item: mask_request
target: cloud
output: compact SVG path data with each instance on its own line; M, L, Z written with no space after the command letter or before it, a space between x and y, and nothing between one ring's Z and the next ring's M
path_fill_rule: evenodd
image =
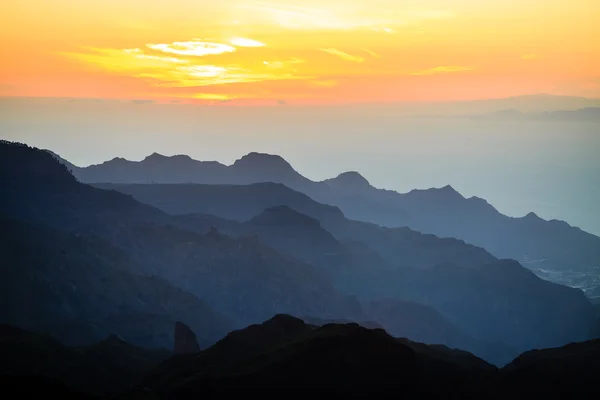
M378 32L382 33L393 34L397 33L397 31L391 28L387 27L376 27L376 26L371 28L372 31Z
M524 60L529 61L536 60L540 57L536 54L528 53L530 54L525 54L521 56L521 59Z
M276 69L280 69L285 67L288 65L301 64L306 62L305 60L297 58L291 58L291 59L284 61L263 61L263 65L264 65L270 68Z
M166 44L147 44L146 46L151 49L157 51L185 56L196 56L217 55L219 54L235 52L237 48L226 44L200 41L196 40L191 41L177 42Z
M439 74L452 73L466 72L474 70L474 68L461 66L440 66L428 69L411 73L410 75L417 76L423 76Z
M111 71L119 71L168 68L173 68L173 64L185 64L189 61L173 57L156 56L144 54L142 50L138 48L128 49L108 49L89 47L84 47L80 53L60 53L62 55L75 60L93 64Z
M242 47L262 47L267 46L263 43L252 39L244 38L234 38L230 40L230 43L235 46Z
M260 73L236 67L224 67L212 65L195 65L191 66L182 66L172 69L140 73L136 77L155 80L158 86L173 87L198 87L227 84L240 83L248 83L279 80L307 79L307 77L300 76L296 76L286 73Z
M355 56L333 48L323 48L319 50L327 53L332 55L337 56L347 61L356 62L360 63L366 60L363 57Z
M376 58L383 58L379 54L368 49L363 49L361 50L367 53L373 57Z

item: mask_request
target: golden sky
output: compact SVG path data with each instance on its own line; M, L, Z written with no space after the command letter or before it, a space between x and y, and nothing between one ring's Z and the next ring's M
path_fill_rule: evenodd
M458 100L492 98L541 93L595 97L600 97L600 0L270 0L3 0L0 6L0 96L89 97L167 101L193 101L226 104L282 104Z

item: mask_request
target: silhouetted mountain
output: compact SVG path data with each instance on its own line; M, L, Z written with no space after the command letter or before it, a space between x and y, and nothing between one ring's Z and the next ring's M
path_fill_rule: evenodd
M351 221L337 214L316 211L329 206L296 202L298 209L276 207L278 218L269 218L270 224L254 227L248 222L223 221L223 226L231 235L247 234L249 229L258 232L259 237L272 246L306 260L316 266L325 267L337 288L348 294L357 295L363 302L385 298L411 301L427 305L438 311L465 336L473 338L478 344L478 354L501 364L508 361L520 351L538 347L563 345L571 341L590 339L589 333L594 320L593 309L581 291L543 281L516 262L502 261L495 264L496 259L484 250L454 239L441 239L433 235L425 235L406 228L383 228L370 223ZM158 198L166 199L171 210L176 210L179 197L188 204L194 203L194 193L205 193L215 186L198 188L193 185L179 186L176 194L170 195L169 185L124 186L122 190L145 197L139 199L154 204L152 192L156 192ZM268 199L268 185L228 186L227 195L236 198L242 204L246 204L244 193L252 193L252 201L257 208L261 198ZM337 255L361 261L328 264L317 257L332 253L335 247L323 231L331 232L340 245ZM445 202L459 201L462 197L449 186L438 191ZM211 208L221 215L233 215L236 206L224 200L219 208ZM323 215L320 226L314 222L302 224L296 222L310 220L296 215L305 210L315 216ZM207 229L200 216L176 216L202 229ZM361 258L344 250L351 246L349 242L366 245ZM321 236L328 238L316 245L310 245L312 238ZM291 200L295 193L290 189L288 195L278 197ZM219 226L219 220L211 216L208 221ZM195 211L202 212L203 204L199 201ZM253 193L266 188L267 192L260 196ZM343 271L338 276L330 271ZM416 196L424 196L425 192L417 192ZM420 326L411 320L410 325ZM187 224L185 229L195 229ZM266 215L274 215L271 209ZM571 321L565 325L559 321Z
M175 322L174 337L174 348L173 350L175 354L191 354L196 353L200 351L200 347L195 334L190 327L180 321Z
M160 276L176 286L201 298L210 308L227 316L237 327L260 321L276 313L310 314L316 316L353 318L362 316L360 306L355 300L341 296L335 289L324 273L311 266L279 253L252 237L231 238L216 232L200 234L176 227L176 220L168 215L118 192L102 190L77 182L70 173L47 152L16 144L2 143L0 150L1 177L4 191L0 201L0 211L15 219L19 219L80 235L99 237L125 252L133 261L130 272L150 276ZM142 321L135 320L135 316L122 314L118 323L143 327ZM200 332L187 318L178 318L189 323L195 331ZM22 162L24 168L16 168ZM159 162L163 158L154 156Z
M533 398L575 398L592 396L600 387L597 377L600 367L600 341L573 343L563 347L526 352L500 370L470 353L440 345L427 345L405 339L394 338L381 329L368 329L355 324L330 323L321 326L311 325L288 315L277 315L268 321L232 332L208 349L198 353L169 357L165 350L145 350L131 345L113 335L99 343L87 347L69 348L48 337L0 324L0 385L3 394L44 397L56 395L66 399L98 398L147 399L229 398L234 396L260 394L262 398L281 398L283 390L293 388L293 392L285 396L293 398L329 394L348 398L387 397L400 393L407 398L423 397L476 399Z
M81 181L92 183L171 183L190 182L194 183L245 184L268 181L282 183L293 189L304 193L317 201L339 207L349 219L366 221L389 227L406 226L424 233L430 233L443 237L454 237L485 248L497 257L516 259L525 263L536 260L546 268L555 269L585 267L600 264L600 238L558 221L531 220L527 218L511 218L500 213L484 200L476 197L466 199L449 186L439 189L415 190L405 194L374 188L358 173L350 172L322 182L313 182L301 176L282 157L255 153L251 153L229 167L221 165L215 170L204 169L200 161L188 161L194 165L177 168L177 161L174 157L164 160L170 167L159 174L146 167L147 162L136 163L136 178L127 179L129 172L114 169L112 163L106 163L101 166L91 166L74 172ZM168 205L149 203L171 212ZM281 201L266 205L262 209L286 203ZM221 215L226 218L241 219L240 215ZM245 219L257 214L259 210L245 214ZM191 213L196 211L184 211L179 207L176 213ZM144 197L137 188L136 198ZM94 171L94 175L89 175L87 170ZM133 189L117 188L129 192ZM548 113L549 118L557 112ZM595 115L595 111L584 111ZM219 214L206 210L211 214Z
M471 394L476 381L484 382L495 374L494 367L466 353L438 347L433 348L404 340L396 340L380 329L370 330L355 324L330 324L320 327L311 326L298 319L280 315L260 325L255 325L231 334L199 355L169 359L145 379L132 394L150 394L159 398L181 399L198 397L213 398L233 395L248 390L261 390L261 394L270 398L280 394L283 388L294 388L293 397L317 390L319 394L334 394L346 397L389 395L390 390L401 390L402 395L441 394L445 396Z
M34 391L46 397L54 393L67 398L81 398L81 393L96 395L113 394L124 391L136 383L141 377L171 355L167 350L149 350L133 346L113 335L102 341L91 346L77 348L67 347L47 336L37 334L7 325L0 325L0 371L2 391L6 391L10 385L15 385L18 393L24 397L28 391ZM36 389L30 387L39 385ZM41 392L42 387L46 393Z
M337 208L318 203L305 195L278 184L226 185L118 185L102 184L96 186L106 189L113 189L131 195L141 202L160 208L172 214L210 214L228 219L248 220L267 209L283 205L320 221L322 227L343 243L350 242L361 242L368 245L387 261L395 266L400 264L426 268L431 267L443 262L451 262L461 265L473 266L491 262L496 259L484 250L455 239L441 239L431 235L424 235L406 228L383 228L374 224L347 220ZM223 225L212 218L196 217L194 224L205 231L207 226L198 219L204 219L229 232L238 229L233 225L224 221ZM281 222L281 229L291 227ZM194 229L191 223L185 229Z
M127 340L142 346L172 348L172 328L177 319L185 320L199 332L201 342L205 345L212 344L232 326L223 318L209 309L195 297L175 287L161 278L139 276L131 272L141 269L123 251L96 237L79 234L69 234L46 228L35 227L0 216L0 247L2 254L0 274L0 321L35 331L48 333L66 343L77 345L98 341L114 332Z
M509 260L501 260L491 264L473 268L467 268L450 265L441 265L429 271L414 271L405 274L397 289L404 298L433 307L467 334L479 340L505 343L519 351L535 348L560 346L570 342L590 339L590 330L597 312L580 290L575 289L542 280L515 261Z
M596 395L600 389L600 340L595 340L581 343L574 343L558 348L529 351L519 356L502 370L499 384L498 397L509 398L529 399L532 394L539 398L583 398Z

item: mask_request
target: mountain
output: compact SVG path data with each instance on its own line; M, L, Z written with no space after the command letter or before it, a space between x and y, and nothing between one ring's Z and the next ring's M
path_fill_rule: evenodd
M600 391L600 383L598 379L600 372L600 339L581 343L572 343L563 347L529 351L519 356L502 370L498 390L499 396L504 396L512 398L529 398L529 394L534 393L541 398L583 398Z
M432 235L425 235L407 228L383 228L374 224L347 219L338 208L316 202L304 194L290 189L280 184L261 183L249 185L172 185L168 184L130 185L98 184L98 188L118 191L132 196L139 201L156 207L173 214L210 214L221 218L238 220L247 226L253 224L252 219L267 209L275 209L279 206L283 205L290 209L318 220L322 228L328 231L341 243L364 243L392 265L402 264L417 267L428 268L443 262L451 262L461 265L473 266L491 262L496 259L484 250L455 239L441 239ZM229 232L236 231L235 224L224 222L223 225L215 219L188 215L184 216L178 215L178 220L191 218L195 221L186 225L186 229L194 229L194 225L206 231L207 225L199 220L204 219ZM276 220L280 225L280 232L284 230L293 230L289 224Z
M502 342L520 351L524 351L529 349L560 346L570 342L588 340L597 312L580 290L567 287L542 280L513 260L500 260L490 264L469 268L450 265L440 265L431 270L406 273L404 278L396 288L406 299L433 307L467 334L477 339L492 342Z
M0 249L3 255L0 264L0 321L34 331L47 333L65 343L79 345L95 342L115 333L129 341L143 346L172 348L172 330L176 320L184 320L198 332L201 343L206 346L213 343L231 328L230 323L220 315L214 312L194 296L157 277L144 277L131 272L141 269L123 251L96 237L74 233L66 233L47 228L37 227L0 216Z
M539 278L516 261L498 260L483 250L455 239L441 239L433 235L425 235L406 228L385 228L369 223L348 220L329 206L307 201L305 195L290 190L284 197L281 186L258 184L242 186L228 186L223 201L217 201L223 190L217 186L181 185L154 185L109 186L133 195L141 201L160 206L158 199L169 205L169 210L176 212L181 200L183 211L205 212L204 205L209 204L211 212L226 216L234 215L239 207L246 209L248 203L259 209L261 199L266 199L262 205L269 206L275 197L280 201L288 201L295 206L272 207L243 222L239 222L194 214L175 216L189 230L205 231L212 224L234 236L256 234L262 241L279 250L301 258L327 272L338 289L346 294L355 295L362 301L368 317L374 319L368 309L368 302L389 299L419 303L438 311L447 322L463 335L483 345L467 349L500 364L507 362L519 352L538 347L563 345L571 341L589 339L596 312L580 290L550 283ZM377 321L389 330L401 322L401 318L390 313L386 321ZM442 191L447 201L462 197L449 187ZM424 326L417 318L411 318L406 330ZM427 341L432 337L420 335L418 340ZM236 204L226 199L230 197L237 199ZM202 201L204 197L212 198L209 203ZM446 337L442 343L453 343ZM277 195L268 195L272 188Z
M293 387L294 391L285 397L300 398L316 393L350 398L387 397L392 393L411 398L423 397L477 399L530 398L565 398L590 396L600 388L598 380L600 341L596 340L571 344L558 348L529 351L520 355L501 370L468 352L437 345L428 345L402 338L395 338L379 328L371 329L352 323L328 323L318 327L288 315L277 315L264 322L232 332L207 349L198 353L170 356L165 350L148 350L136 347L113 335L98 343L84 347L67 347L49 337L6 325L0 325L0 385L2 393L48 397L54 395L67 399L90 398L149 399L228 398L241 395L260 394L262 398L281 398L283 390Z
M388 395L390 390L401 391L404 395L427 394L462 395L471 393L471 387L477 380L484 381L493 375L496 369L482 360L463 352L450 350L441 346L434 348L391 337L380 329L370 330L355 324L330 324L320 327L311 326L290 316L279 315L264 323L234 332L199 355L171 359L156 369L130 394L145 393L160 398L184 399L197 397L210 398L229 396L246 391L261 391L262 396L280 396L283 388L294 387L294 397L311 392L349 397Z
M348 172L322 182L313 182L303 177L288 163L279 156L251 153L229 166L222 165L209 171L202 162L188 159L185 166L179 164L178 157L162 157L168 173L157 174L145 160L139 163L125 162L127 166L135 164L135 177L130 177L129 166L115 173L116 163L108 162L99 166L92 166L73 172L84 183L187 183L241 185L260 182L271 182L280 183L305 194L319 202L339 207L346 217L353 220L366 221L389 227L409 227L420 232L434 234L441 237L454 237L489 250L495 257L516 259L526 264L536 259L535 267L556 270L587 268L600 263L600 238L560 221L545 221L538 217L513 218L503 215L483 199L475 197L465 198L450 186L437 189L417 190L402 194L393 191L374 188L358 172ZM145 197L142 188L117 188L134 193L137 198ZM167 200L163 207L159 204L154 204L170 212ZM240 219L238 214L223 216L232 219ZM184 212L180 206L177 213L191 213L189 209ZM547 116L556 116L559 111L551 111ZM286 204L281 202L270 206ZM92 176L87 171L95 171Z
M199 298L213 310L229 318L233 326L242 326L263 320L276 313L308 314L320 317L364 318L358 302L339 293L324 273L308 264L300 262L263 244L254 237L231 238L214 230L206 234L201 234L177 227L177 221L168 214L139 202L119 192L103 190L80 183L49 153L18 144L0 143L0 179L4 193L0 200L0 212L13 219L63 232L100 238L123 252L133 261L128 267L133 274L150 277L158 276L175 286ZM136 321L132 316L121 313L121 320L114 322L143 327L143 321ZM97 284L100 291L104 286L90 278L90 285ZM56 260L50 257L47 261L50 267ZM179 318L195 328L186 318ZM105 256L101 251L97 257Z
M1 384L3 391L8 389L8 384L17 386L17 390L22 393L27 391L28 386L40 384L47 391L38 393L47 396L56 391L60 396L71 393L74 399L85 393L99 396L119 393L132 386L147 373L169 357L171 352L164 350L150 350L136 347L113 335L97 343L84 347L68 347L48 336L38 334L7 325L0 325L0 376L5 377L8 382Z

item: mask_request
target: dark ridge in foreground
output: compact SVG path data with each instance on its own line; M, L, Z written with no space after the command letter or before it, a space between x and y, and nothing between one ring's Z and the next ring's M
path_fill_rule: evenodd
M308 324L302 320L288 315L277 315L267 321L232 332L211 347L196 354L176 355L165 360L169 353L138 348L112 336L100 343L82 348L69 348L48 337L5 325L0 326L0 380L3 395L10 388L25 396L59 396L67 399L86 398L141 399L218 399L258 394L262 398L302 398L326 395L349 398L433 398L488 399L573 398L585 395L592 396L600 389L600 340L576 343L559 348L532 351L522 354L506 367L499 369L470 353L440 345L429 345L392 337L382 329L368 329L353 323L330 323L320 326Z

